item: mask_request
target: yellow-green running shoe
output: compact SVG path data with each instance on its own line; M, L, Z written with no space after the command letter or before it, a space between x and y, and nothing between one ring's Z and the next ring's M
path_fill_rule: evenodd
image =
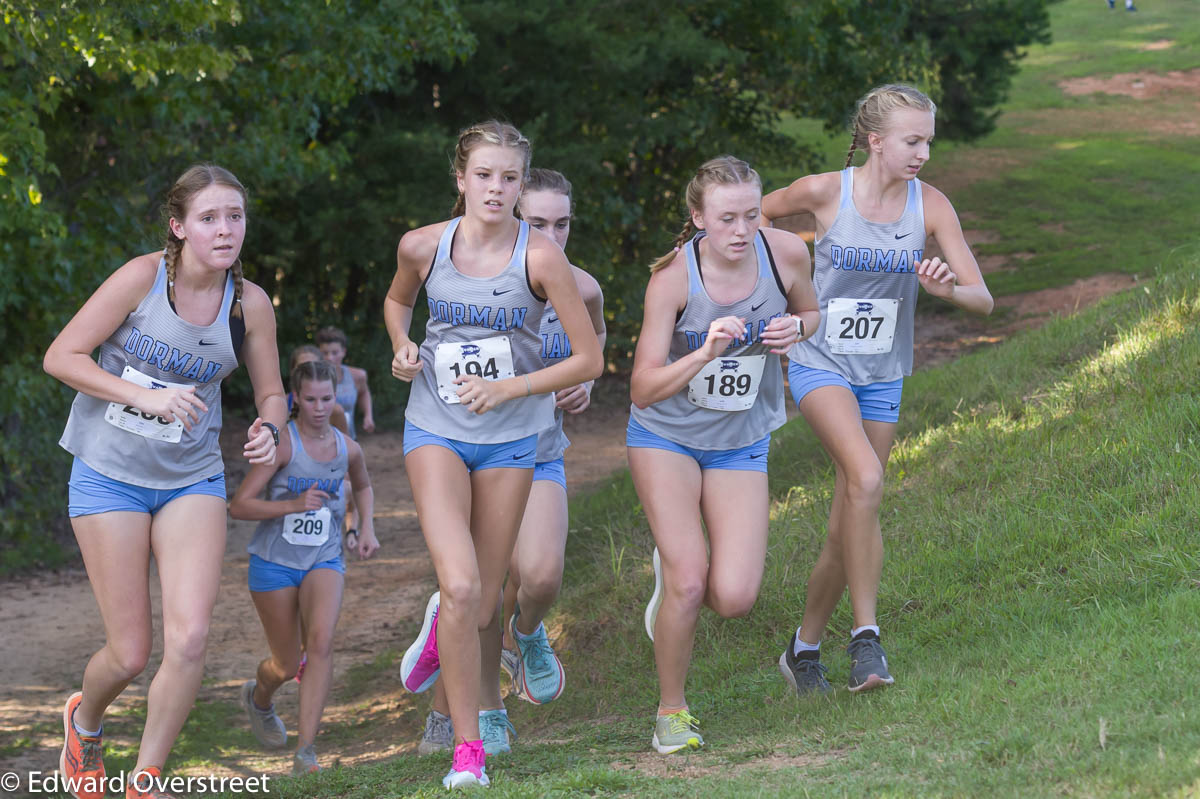
M685 709L675 713L658 717L652 741L653 746L660 754L670 754L686 748L697 749L705 745L699 730L699 721Z

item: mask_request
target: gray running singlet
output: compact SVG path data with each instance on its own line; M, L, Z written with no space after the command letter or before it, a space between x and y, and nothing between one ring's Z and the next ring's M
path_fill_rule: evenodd
M540 330L541 340L541 359L547 367L562 361L572 354L571 345L556 312L547 301ZM563 457L570 442L563 429L564 410L554 407L554 427L540 432L538 440L538 447L535 459L538 464L553 461Z
M909 180L905 209L899 219L885 224L866 220L857 211L853 202L853 167L841 171L841 198L835 222L815 246L814 284L821 309L821 324L814 335L790 348L788 358L802 365L842 374L853 386L892 381L912 374L915 307L920 289L915 269L923 257L926 236L920 180Z
M540 327L546 301L534 294L527 275L526 254L529 226L521 220L512 256L502 273L482 279L461 274L451 260L453 235L462 217L452 219L443 232L425 286L429 314L425 338L420 347L420 358L424 366L414 379L405 417L418 428L452 440L478 444L492 444L519 440L553 426L554 401L552 393L515 398L484 414L474 414L457 401L453 377L468 373L492 379L529 374L542 368Z
M712 320L731 315L747 319L745 336L731 341L726 351L711 362L681 391L644 409L631 405L631 417L648 430L675 443L699 450L725 450L749 446L786 422L780 359L758 341L770 321L787 314L787 298L761 230L755 237L759 276L749 297L725 305L714 302L704 289L699 259L700 232L685 248L688 273L689 292L685 308L676 323L667 360L670 364L703 346ZM754 403L744 410L720 410L713 407L719 403L734 405L740 400Z
M267 484L266 500L276 501L296 498L313 486L329 495L321 510L297 513L260 521L246 551L270 562L298 570L308 570L318 563L339 557L342 550L341 531L346 509L346 501L343 485L347 488L348 456L344 435L332 428L337 444L337 453L331 461L318 461L309 456L303 446L296 422L286 425L292 448L291 459L273 475Z
M229 314L234 295L233 278L228 276L221 304L213 323L206 326L191 324L178 316L168 303L165 261L160 260L153 287L117 330L99 346L99 366L106 372L151 387L196 385L196 396L209 408L188 431L179 421L168 423L130 406L109 402L78 392L59 444L96 471L118 481L154 489L181 488L225 471L217 438L222 424L220 383L237 365L229 324Z
M356 439L356 431L354 417L358 394L353 378L347 366L341 365L337 384L335 398L339 405L343 408L346 417L348 432L351 439Z

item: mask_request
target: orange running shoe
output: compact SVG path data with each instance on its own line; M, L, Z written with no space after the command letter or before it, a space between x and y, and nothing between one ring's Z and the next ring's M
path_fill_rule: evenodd
M149 766L130 776L126 791L126 799L176 799L173 795L160 789L161 781L161 771L159 767Z
M65 788L77 799L104 799L105 768L102 761L103 749L100 736L79 736L73 724L73 715L82 698L82 692L76 692L69 697L64 708L63 717L65 739L59 766Z

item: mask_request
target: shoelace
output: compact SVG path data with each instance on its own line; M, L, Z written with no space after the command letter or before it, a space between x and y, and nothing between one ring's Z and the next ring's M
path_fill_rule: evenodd
M459 772L469 771L477 777L481 776L484 759L484 750L481 741L460 743L455 749L453 759L452 770Z
M670 723L670 733L677 734L692 731L698 729L699 720L693 716L687 711L680 711L680 712L672 714L667 717Z
M848 648L850 656L860 663L876 663L882 661L882 646L874 639L868 638L856 641L852 641Z
M554 654L544 630L540 634L533 638L522 641L528 649L523 653L529 664L530 670L535 672L549 668Z
M513 739L517 738L515 728L505 714L490 714L485 716L480 716L481 726L481 735L485 738L489 737L494 734L502 733L506 731L510 733Z
M439 741L446 738L452 738L452 723L449 718L444 718L434 717L429 727L429 738Z
M81 748L81 763L80 770L84 772L88 772L96 770L100 765L103 752L103 748L99 737L84 737L80 736Z
M827 667L821 662L807 659L796 660L796 670L810 675L815 670L819 679L824 676L827 671Z

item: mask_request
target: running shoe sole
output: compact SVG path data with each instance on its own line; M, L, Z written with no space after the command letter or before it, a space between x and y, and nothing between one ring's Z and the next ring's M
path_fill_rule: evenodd
M401 676L404 687L411 692L418 693L426 691L435 683L440 672L440 668L436 670L417 686L410 686L409 680L419 660L432 629L435 617L440 605L440 592L435 592L430 598L426 607L422 629L413 644L406 651L401 664Z
M874 689L880 687L894 684L894 678L890 677L885 679L875 674L870 674L863 683L857 686L848 686L848 690L855 693Z
M703 745L702 741L698 738L690 738L686 743L669 746L663 746L660 743L656 732L652 739L652 744L656 751L662 754L672 754L685 749L700 749Z
M661 559L657 546L655 547L652 559L655 582L655 590L646 608L644 619L646 631L650 640L654 642L654 626L659 608L662 601L663 587L663 577Z

